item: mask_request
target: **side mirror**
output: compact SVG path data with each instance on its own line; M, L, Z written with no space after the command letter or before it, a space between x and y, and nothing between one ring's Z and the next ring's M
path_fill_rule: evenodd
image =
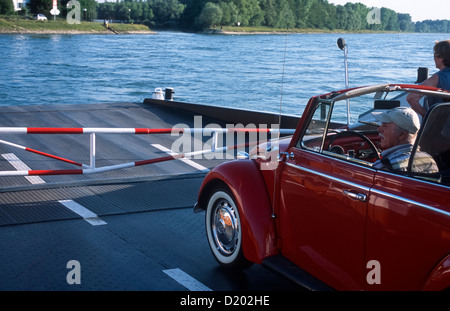
M345 46L346 48L346 43L345 39L341 38L339 38L337 42L337 47L338 45L339 49L344 50Z

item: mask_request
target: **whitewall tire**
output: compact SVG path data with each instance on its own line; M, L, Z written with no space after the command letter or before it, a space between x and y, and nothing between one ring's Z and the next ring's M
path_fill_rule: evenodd
M249 261L244 258L242 246L242 230L240 216L234 197L230 194L228 190L223 188L216 188L210 195L206 211L206 232L209 245L214 256L220 265L230 268L243 269L251 265Z

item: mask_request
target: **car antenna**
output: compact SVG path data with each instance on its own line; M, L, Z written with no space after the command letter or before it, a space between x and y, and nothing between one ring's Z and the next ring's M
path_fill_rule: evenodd
M278 129L281 129L281 120L283 96L283 88L284 84L285 68L286 58L287 44L287 40L288 36L286 31L285 38L285 42L283 59L282 72L281 84L280 95L279 109L278 118ZM272 208L272 214L271 216L273 219L276 218L275 210L276 196L277 173L277 171L275 168L274 175L273 197L272 200L273 200L271 210ZM281 131L278 131L276 140L279 144L280 137L281 135ZM277 157L281 156L278 153ZM270 156L273 156L273 152L272 155ZM273 161L273 159L270 160Z
M287 44L287 32L285 35L285 43L283 59L282 72L281 84L280 97L279 108L278 125L279 130L281 127L281 116L282 112L283 92L284 83L285 69L286 58ZM278 140L280 137L280 132L278 132Z
M347 90L349 87L348 70L348 66L347 57L348 47L345 40L346 39L340 38L337 41L337 45L343 52L344 50L344 57L345 77L345 84ZM350 122L350 114L349 99L347 99L347 126L349 126Z

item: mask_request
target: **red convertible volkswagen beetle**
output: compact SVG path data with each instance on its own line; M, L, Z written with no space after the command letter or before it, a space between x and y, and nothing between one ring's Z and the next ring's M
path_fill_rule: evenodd
M223 266L242 269L256 263L282 273L310 289L361 290L445 290L450 288L450 105L450 93L438 89L415 85L390 84L344 90L311 98L300 119L294 135L253 149L247 159L239 159L221 164L208 173L202 184L195 210L206 210L206 236L215 259ZM381 110L406 105L405 96L409 91L442 98L444 103L433 106L422 121L406 172L375 169L372 164L379 158L380 137L368 106L373 110ZM414 163L419 152L429 154L439 167L439 172L425 173L416 171ZM274 149L278 156L271 170L266 168L267 161L274 161ZM356 119L347 116L347 111L356 112ZM266 154L260 152L261 148L266 148Z

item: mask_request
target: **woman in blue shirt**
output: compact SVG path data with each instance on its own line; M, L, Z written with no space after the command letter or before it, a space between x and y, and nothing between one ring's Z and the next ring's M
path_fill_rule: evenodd
M433 75L422 83L422 85L434 87L450 91L450 40L445 40L436 43L434 47L434 58L436 66L440 71ZM422 116L424 116L427 110L418 101L424 96L419 94L410 93L407 97L407 101L416 112ZM437 103L442 102L442 98L436 97L428 97L428 108Z

